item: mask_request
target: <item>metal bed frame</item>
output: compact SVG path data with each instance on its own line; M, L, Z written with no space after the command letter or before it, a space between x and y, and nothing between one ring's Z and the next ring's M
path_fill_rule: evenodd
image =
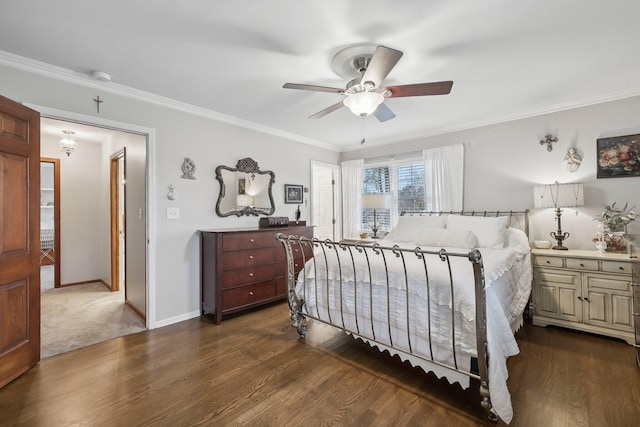
M306 320L310 319L336 327L356 336L385 347L389 347L399 354L410 357L460 373L478 381L481 404L490 420L497 421L497 415L493 412L489 389L486 303L484 270L482 257L479 251L474 249L465 253L453 252L442 249L438 251L402 248L398 246L382 246L378 243L366 244L361 242L321 240L278 233L275 237L284 245L287 261L287 290L292 326L296 328L301 340L305 338L307 330ZM391 332L390 315L386 315L391 345L380 341L376 336L373 324L373 302L370 303L371 334L363 332L359 326L357 312L355 318L355 329L345 327L342 298L343 286L342 273L339 279L340 305L340 319L331 319L331 311L327 310L329 321L304 310L305 301L296 294L296 277L294 263L294 249L303 256L303 266L311 259L328 267L327 254L334 251L341 274L343 270L338 252L345 251L355 274L354 252L365 256L370 278L372 257L381 257L385 269L387 292L387 313L389 313L389 273L387 260L391 257L400 258L404 271L404 279L407 291L409 286L407 272L406 257L414 257L422 261L427 288L428 341L430 358L414 352L409 331L409 292L406 292L407 306L407 335L409 351L405 351L394 346ZM451 310L453 364L445 363L434 359L431 337L431 324L429 278L429 270L426 257L436 257L448 266L451 301L454 300L453 274L450 261L454 258L467 258L473 273L475 294L475 322L477 361L477 372L459 366L455 334L455 311ZM508 216L510 225L519 217L524 217L524 223L519 226L528 234L528 210L524 211L464 212L402 212L401 215L434 215L451 214L479 216ZM369 282L369 294L373 300L373 284ZM302 273L306 279L305 269ZM318 285L314 290L318 293Z

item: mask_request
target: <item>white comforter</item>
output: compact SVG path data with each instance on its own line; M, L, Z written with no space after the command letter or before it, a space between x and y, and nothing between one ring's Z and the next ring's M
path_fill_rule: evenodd
M329 250L325 249L327 263L322 255L310 260L298 277L296 292L305 302L305 313L346 329L366 339L374 339L388 350L397 349L469 370L469 358L476 356L474 285L472 265L466 257L450 257L451 267L436 256L426 256L429 277L428 290L425 281L424 263L411 252L403 252L407 268L405 276L402 259L385 250L385 257L375 254L369 247L363 254L357 251ZM507 358L519 352L512 328L518 326L531 290L531 267L528 241L523 232L521 237L513 230L509 246L504 249L480 249L484 266L486 287L488 348L489 354L489 385L494 411L508 424L512 417L511 399L506 384L508 375L506 364ZM468 377L438 368L405 355L405 359L450 380L468 384ZM454 282L454 296L452 305L449 270ZM455 331L452 335L451 308L453 304ZM393 246L396 242L380 241L380 246ZM469 250L446 248L452 252L465 253ZM401 243L402 247L415 248L412 243ZM365 259L368 255L371 267L371 274ZM455 358L452 349L454 339L456 349ZM438 248L421 247L425 250L438 250Z

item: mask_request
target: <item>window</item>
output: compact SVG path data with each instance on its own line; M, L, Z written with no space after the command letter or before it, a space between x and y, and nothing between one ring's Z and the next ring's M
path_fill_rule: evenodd
M383 209L376 209L376 224L380 230L389 231L396 223L400 212L404 210L425 210L425 192L424 165L422 161L405 161L401 163L394 163L365 167L363 171L363 194L376 194L385 193L391 195L391 208ZM363 209L362 230L372 230L374 222L373 209Z

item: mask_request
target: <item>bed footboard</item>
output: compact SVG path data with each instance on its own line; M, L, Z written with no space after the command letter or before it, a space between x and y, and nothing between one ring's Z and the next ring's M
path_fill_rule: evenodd
M444 250L434 251L423 250L419 247L409 248L352 242L311 239L279 233L276 237L284 245L287 261L287 293L292 323L303 340L307 332L306 319L312 319L341 329L381 348L386 347L401 355L421 362L420 367L431 366L442 367L479 381L481 404L491 420L496 421L497 417L492 408L489 386L486 303L484 269L480 252L476 250L465 253L455 253ZM296 278L293 254L296 245L303 255L304 267ZM478 360L478 372L473 372L467 361L470 354ZM303 254L314 253L309 257Z

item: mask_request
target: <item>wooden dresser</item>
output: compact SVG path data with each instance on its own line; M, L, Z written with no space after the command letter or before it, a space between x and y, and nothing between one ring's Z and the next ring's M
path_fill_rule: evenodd
M201 270L202 314L213 313L216 325L220 323L223 316L286 298L286 256L283 245L275 238L277 233L289 234L313 238L313 227L290 225L289 227L279 227L236 229L201 230ZM296 273L302 268L302 253L298 252L295 259Z
M622 339L631 345L635 343L633 299L632 260L628 254L599 253L595 251L573 250L564 251L532 249L534 269L533 304L533 324L539 326L556 325Z

